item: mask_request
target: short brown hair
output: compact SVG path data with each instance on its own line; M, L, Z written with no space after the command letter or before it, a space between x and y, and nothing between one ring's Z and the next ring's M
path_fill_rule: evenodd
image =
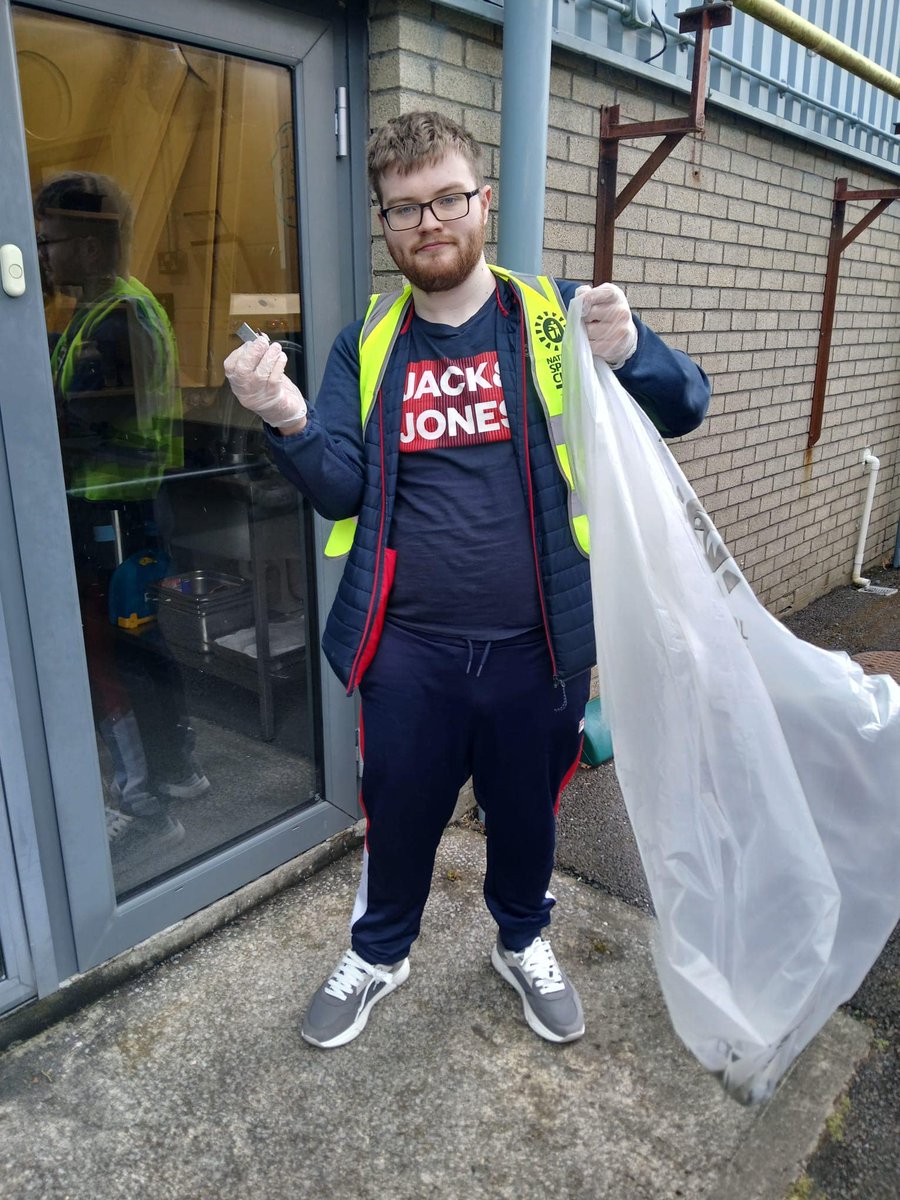
M403 176L423 165L432 166L451 153L460 153L472 170L475 185L480 188L483 184L482 161L482 150L477 141L453 120L437 112L420 111L407 113L392 119L372 134L367 145L367 165L370 184L380 203L382 199L381 177L386 170L395 169Z
M77 237L94 237L103 248L109 269L121 273L127 270L133 227L133 212L128 198L115 181L108 176L91 172L70 171L55 177L43 185L34 200L34 213L37 218L49 217L65 220Z

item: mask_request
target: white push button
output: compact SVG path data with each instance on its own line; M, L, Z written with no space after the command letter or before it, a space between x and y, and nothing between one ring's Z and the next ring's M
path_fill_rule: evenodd
M0 282L7 295L15 298L24 294L26 285L25 286L24 268L21 250L14 244L8 243L0 246Z

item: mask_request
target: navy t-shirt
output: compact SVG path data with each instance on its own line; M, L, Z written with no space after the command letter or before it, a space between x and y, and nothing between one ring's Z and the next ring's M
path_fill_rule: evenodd
M409 330L410 358L403 399L398 483L389 542L396 555L396 571L386 619L425 632L489 641L513 636L542 625L534 553L525 492L513 449L496 349L497 298L495 294L461 327L430 323L413 314Z

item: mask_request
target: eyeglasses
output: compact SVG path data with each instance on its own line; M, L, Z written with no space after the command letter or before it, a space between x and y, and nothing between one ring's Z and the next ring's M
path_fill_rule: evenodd
M457 192L438 197L428 202L403 204L380 209L380 213L392 231L407 231L418 227L422 221L425 209L429 209L437 220L443 222L461 219L469 213L471 199L480 193L481 187L468 192Z
M39 249L49 246L78 239L73 235L54 238L49 238L43 235L36 236L36 243Z

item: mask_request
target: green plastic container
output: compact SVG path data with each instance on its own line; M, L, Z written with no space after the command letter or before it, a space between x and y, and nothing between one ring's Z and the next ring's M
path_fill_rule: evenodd
M596 698L589 701L585 710L585 718L584 739L581 757L582 764L593 768L614 757L610 729L602 710L601 700Z

